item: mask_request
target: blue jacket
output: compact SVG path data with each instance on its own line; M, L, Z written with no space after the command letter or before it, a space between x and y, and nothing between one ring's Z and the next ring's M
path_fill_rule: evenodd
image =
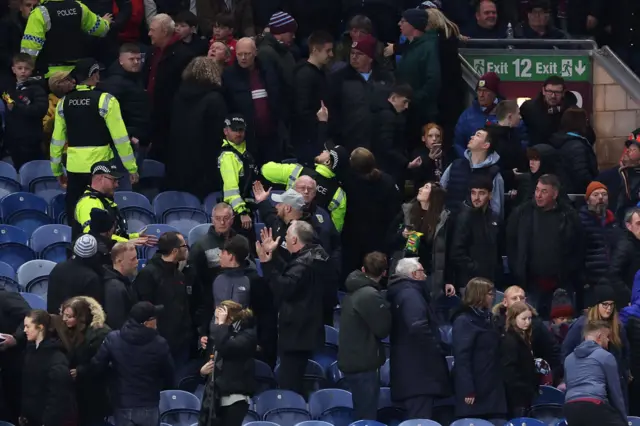
M115 408L158 407L160 392L165 388L173 385L174 366L168 343L157 331L129 319L123 326L121 330L109 332L98 352L92 360L90 369L95 373L106 370L111 363L111 395L112 403Z
M593 398L608 402L620 412L626 423L626 411L624 398L622 393L620 380L617 373L616 361L613 355L593 341L584 341L565 359L565 380L567 387L565 399L566 403L581 398Z
M630 306L623 308L620 313L620 319L625 326L626 326L630 317L635 317L640 319L640 270L635 274L632 290L631 302Z
M484 128L488 122L494 124L498 123L495 114L495 108L488 113L485 112L486 108L480 106L476 98L472 103L460 116L456 125L454 135L454 147L458 158L464 158L464 154L471 136L479 129ZM496 104L500 101L497 97L495 102Z

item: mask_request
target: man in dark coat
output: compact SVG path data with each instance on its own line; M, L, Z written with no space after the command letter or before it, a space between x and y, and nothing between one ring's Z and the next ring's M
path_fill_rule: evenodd
M504 188L505 192L517 189L516 176L516 168L519 173L524 173L527 169L527 160L525 151L526 145L526 141L522 137L522 131L519 127L521 122L521 118L519 108L517 102L513 100L506 100L499 102L495 109L495 113L497 121L496 125L486 126L495 144L495 149L500 157L498 164L500 168L500 172L504 180Z
M29 15L33 8L38 5L38 1L34 0L19 0L20 10L11 10L0 22L0 74L5 74L10 75L13 56L20 52L20 45Z
M392 323L390 338L391 348L391 382L392 400L401 401L403 407L407 412L407 418L433 419L433 407L435 399L450 396L452 392L445 352L441 340L435 313L430 306L430 296L426 286L426 273L417 258L404 258L399 261L394 275L389 280L387 299L391 305Z
M113 330L117 330L121 328L128 318L130 310L137 300L130 278L134 276L137 271L138 265L137 253L134 245L128 242L115 244L111 252L112 266L105 267L104 281L105 293L105 301L103 307L106 314L106 323Z
M506 27L498 22L499 15L496 3L492 0L483 0L477 3L475 15L475 22L469 24L461 29L464 35L473 39L501 39L506 38Z
M635 274L640 268L640 258L638 255L640 248L640 208L636 207L630 209L626 212L624 220L626 231L619 241L613 248L611 255L608 276L611 282L611 286L615 289L618 298L615 302L620 306L627 306L630 300L630 289L633 285Z
M282 86L282 95L284 99L289 100L291 96L293 83L293 73L296 61L291 50L294 41L297 28L297 23L289 13L279 11L273 14L269 23L269 32L265 32L256 42L258 50L258 57L263 62L268 62L276 68Z

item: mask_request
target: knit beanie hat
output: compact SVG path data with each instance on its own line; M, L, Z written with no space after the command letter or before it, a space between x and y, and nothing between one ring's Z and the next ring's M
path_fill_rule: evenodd
M93 236L88 234L84 234L77 239L74 245L74 254L80 258L89 258L96 255L98 247L97 240Z
M369 34L367 34L358 41L353 42L351 48L360 51L371 59L375 59L377 41L374 37Z
M489 90L497 95L500 91L500 79L498 75L494 72L487 72L480 77L477 84L476 89L483 88Z
M92 232L99 233L103 233L107 232L111 230L114 224L114 220L105 209L93 208L90 213L90 228Z
M606 301L617 301L618 299L614 290L610 285L598 284L593 287L591 301L589 305L591 307L595 306Z
M575 312L571 300L566 290L559 288L554 291L551 306L551 319L560 318L574 318Z
M428 23L428 16L425 10L419 9L408 9L403 12L402 17L403 19L417 30L421 31L425 31Z
M588 186L585 192L585 200L588 200L590 196L595 190L602 189L608 190L607 186L602 183L597 181L592 181Z
M295 33L297 30L297 24L293 17L289 14L285 12L275 12L271 17L268 25L270 33L276 35L287 33Z

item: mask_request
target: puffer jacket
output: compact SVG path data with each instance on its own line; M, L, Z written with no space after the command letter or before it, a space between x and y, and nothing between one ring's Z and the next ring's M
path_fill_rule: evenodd
M559 132L552 135L549 144L560 151L564 166L567 171L569 181L565 189L567 193L576 194L581 194L585 193L587 186L598 174L598 165L596 156L593 147L588 139L576 133L571 132L567 133Z
M582 206L579 211L579 215L584 232L584 249L585 253L584 258L585 265L584 274L586 281L591 284L595 284L607 274L611 260L612 251L623 234L615 217L612 211L606 210L604 217L599 217L593 212L589 210L587 206Z

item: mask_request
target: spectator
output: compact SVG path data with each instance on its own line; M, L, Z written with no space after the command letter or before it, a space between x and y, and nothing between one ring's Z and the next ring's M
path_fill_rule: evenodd
M292 94L293 82L293 74L296 61L290 49L294 42L297 29L297 24L293 17L285 12L276 12L271 17L269 23L269 32L265 32L258 40L257 44L258 50L258 57L261 61L271 63L276 69L282 85L283 95L288 102Z
M37 0L19 0L19 10L11 10L0 22L0 74L8 73L12 65L12 59L16 54L20 52L20 45L26 26L29 15L38 4Z
M247 37L251 37L256 35L254 24L254 18L252 4L251 0L233 0L227 3L227 0L197 0L196 4L199 26L208 35L216 22L220 15L229 15L234 19L230 27L235 31L235 35Z
M326 104L331 114L329 118L329 130L334 142L344 146L349 152L358 147L371 147L372 131L375 118L371 107L389 96L387 87L392 84L393 78L391 74L381 68L374 60L375 56L376 40L372 35L367 35L352 44L349 64L331 75L329 80L328 95Z
M137 301L137 296L133 287L131 280L136 274L138 270L138 264L137 253L133 244L127 242L125 243L116 243L111 251L111 256L112 264L105 268L104 279L105 299L104 308L106 315L106 323L112 330L119 330L125 323L133 306Z
M586 205L580 208L579 215L584 233L585 242L584 246L585 254L585 263L583 272L587 285L596 285L599 280L607 276L613 249L617 246L623 234L612 211L607 209L608 203L608 188L599 182L594 181L588 185L585 195Z
M125 43L120 48L119 58L109 67L107 77L99 83L98 87L116 97L120 103L122 117L129 135L138 155L138 163L141 164L146 155L150 142L150 132L151 108L150 99L143 86L142 75L143 56L139 46L131 43Z
M493 189L493 182L487 176L472 176L469 184L470 196L470 203L465 202L456 221L450 246L449 258L454 265L456 285L458 289L463 288L472 278L477 277L485 278L493 282L501 282L503 268L500 248L501 238L501 220L489 207Z
M411 155L415 157L419 155L422 160L420 166L412 170L414 184L414 188L422 187L426 182L433 181L439 181L442 175L448 166L448 155L444 146L443 148L443 141L444 135L442 127L435 123L429 123L422 128L422 145Z
M640 314L640 271L634 278L634 282L632 292L631 304L620 311L620 318L625 327L629 342L630 364L630 373L631 377L640 377ZM629 401L636 401L640 393L640 385L633 379L629 384ZM636 404L631 403L629 407L629 414L636 417L640 412Z
M209 193L220 188L220 178L217 169L211 166L211 159L218 158L223 141L223 132L227 109L221 86L222 68L211 58L199 57L192 60L183 72L182 83L174 99L171 120L171 143L167 150L169 154L166 163L166 184L168 189L189 192L203 200Z
M89 425L98 423L110 414L110 409L108 401L106 375L92 377L86 373L92 359L102 344L104 339L111 330L105 323L105 313L100 305L95 299L80 296L69 299L61 307L62 320L66 326L62 336L67 346L70 374L75 381L75 385L79 424Z
M525 153L526 141L522 140L521 130L518 128L521 124L521 118L519 108L517 102L512 100L501 101L496 107L495 111L497 123L487 127L493 141L495 141L495 149L500 157L498 164L500 167L500 172L505 182L505 192L517 189L516 179L518 175L526 170L526 158Z
M347 293L341 303L338 366L345 376L352 394L355 420L375 420L377 416L379 389L379 370L385 361L385 353L382 342L389 334L391 327L391 316L389 304L381 293L380 282L387 270L387 260L385 255L379 252L373 252L366 255L361 270L356 270L350 273L345 283Z
M284 125L287 115L288 106L284 104L283 88L276 69L271 63L256 58L257 52L255 42L247 37L239 40L236 46L237 61L223 72L223 87L229 111L243 115L247 121L250 131L247 135L248 150L260 164L270 161L278 161L282 159L284 134Z
M213 288L214 306L219 306L225 301L232 301L240 305L245 308L250 306L250 297L252 285L251 280L246 274L245 264L250 253L248 240L244 237L240 235L236 235L225 242L220 255L220 265L222 270L213 283Z
M514 30L516 38L548 40L567 39L567 34L554 26L550 19L551 11L551 7L548 0L533 0L528 2L527 9L527 22L519 25ZM552 48L552 46L540 44L541 45L533 45L538 48Z
M364 15L355 15L348 21L347 30L341 36L337 43L336 42L334 61L331 68L335 71L349 64L350 60L352 45L369 35L373 35L373 24L370 18ZM390 69L389 61L383 54L384 44L378 40L375 45L374 54L375 62L384 69Z
M570 107L562 115L559 131L552 135L549 143L555 148L559 150L562 158L562 163L567 170L568 180L565 190L569 193L574 194L583 194L589 184L598 175L598 162L591 142L585 137L588 132L588 125L586 112L582 109L575 107Z
M55 266L49 276L47 298L47 311L51 313L58 313L63 302L73 297L80 296L91 297L101 303L104 299L104 291L102 283L103 270L101 260L97 253L98 244L96 238L90 235L82 235L74 243L73 250L74 256L70 259Z
M157 321L163 310L163 306L155 306L148 302L138 302L132 308L127 321L120 330L109 333L91 363L90 374L99 374L106 371L110 364L112 365L112 384L110 395L114 410L115 426L154 426L159 424L159 406L160 392L173 384L173 362L167 341L159 335L156 329Z
M616 214L618 218L623 217L628 208L636 206L640 201L640 142L633 133L629 139L625 143L626 148L623 153L619 168L616 168L620 177L613 182L619 183L619 195L616 199Z
M193 293L193 283L188 282L178 263L185 261L188 255L188 247L182 235L176 232L167 232L160 237L158 244L158 251L154 256L139 273L134 283L138 300L162 305L166 308L158 315L152 315L157 319L158 333L167 340L177 369L184 365L189 359L191 348L189 344L192 338L189 295Z
M584 325L584 341L576 347L573 353L569 354L565 362L567 389L565 399L564 412L568 421L575 424L623 426L627 424L627 419L624 396L621 392L621 379L616 368L616 358L606 349L611 347L610 340L614 338L611 324L607 321L590 321Z
M98 254L101 260L101 264L106 266L111 264L111 256L110 254L113 246L116 242L112 238L115 228L115 223L113 219L107 211L98 208L94 208L91 210L89 230L88 234L89 234L95 237L98 243Z
M223 69L224 67L233 63L230 48L224 43L220 41L212 41L208 50L207 57L214 59L217 64Z
M509 417L526 417L529 408L538 393L539 380L535 362L532 352L532 330L533 308L521 300L515 303L507 310L506 329L500 348L502 366L504 373L504 381Z
M455 129L454 144L455 151L458 158L464 158L465 149L469 140L475 133L478 129L482 129L489 123L495 123L497 119L495 115L495 108L499 103L500 78L495 72L488 72L481 76L478 82L476 89L477 98L472 103L460 116Z
M324 70L333 57L333 36L323 31L311 33L308 40L309 58L294 68L293 75L293 102L291 126L291 142L295 150L297 159L302 163L312 163L314 155L322 150L323 141L318 139L318 123L316 115L326 97L327 89L327 79Z
M161 13L152 18L149 31L149 35L153 49L150 55L146 58L145 69L147 84L146 88L151 101L151 131L150 138L154 148L152 157L163 162L169 159L168 149L171 145L170 132L171 114L175 96L179 88L183 71L194 56L190 48L180 41L180 36L175 30L175 23L168 14Z
M367 254L376 251L387 252L387 229L400 209L402 196L392 177L376 168L376 160L372 153L364 148L356 148L353 152L350 159L350 167L342 180L350 201L345 220L345 227L342 235L343 249L343 258L342 271L346 272L354 270L360 265Z
M573 306L573 302L566 291L565 289L559 288L554 291L554 293L551 308L551 317L550 331L554 336L557 343L561 346L566 338L569 329L575 320L575 312Z
M211 358L200 370L200 374L207 378L200 411L199 424L204 425L210 425L219 422L224 425L237 425L242 423L249 409L250 399L256 389L256 385L254 377L254 354L256 350L257 341L255 329L251 325L253 317L252 311L233 301L227 300L217 306L210 330L212 345Z
M608 275L612 286L616 291L618 298L615 299L619 306L625 306L629 303L630 297L630 289L632 286L636 272L640 269L640 259L635 255L640 248L640 208L635 207L630 209L625 213L624 220L626 230L621 237L618 243L614 246L611 254Z
M544 175L539 178L533 199L517 207L509 218L506 233L506 250L510 269L516 280L528 291L530 303L535 306L542 318L548 319L553 292L556 288L561 287L571 291L582 285L580 278L583 264L583 253L574 249L583 246L583 236L580 220L576 212L563 200L558 200L559 184L557 177L553 175Z
M347 22L349 18L357 15L369 17L371 21L371 25L381 42L388 43L398 39L397 23L399 18L399 7L403 4L387 1L383 2L379 2L368 0L364 1L358 1L350 0L343 3L343 22Z
M191 49L193 57L205 55L208 50L208 42L204 37L200 37L198 33L198 23L197 18L191 11L183 10L175 16L176 33L180 36L180 41Z
M438 330L436 316L431 306L432 300L425 283L427 276L421 263L415 258L406 258L399 261L394 274L390 279L387 297L391 306L392 323L390 339L391 347L391 388L393 400L400 402L407 413L407 418L433 418L434 399L451 395L452 391L447 363Z
M34 69L34 59L26 53L18 53L13 59L11 68L16 82L3 93L2 98L6 105L7 110L4 120L4 148L9 151L15 168L19 170L23 164L33 160L40 160L44 158L44 154L42 150L43 130L43 119L46 114L48 105L47 96L42 86L40 79L31 76Z
M234 17L230 14L223 13L218 15L217 16L213 24L213 35L210 41L210 49L217 42L223 44L228 50L228 56L225 65L230 65L234 63L236 59L236 47L237 41L234 37ZM204 31L208 32L208 28Z
M273 240L270 230L262 239L262 243L256 243L256 248L265 276L270 277L270 285L278 306L278 337L280 364L278 381L280 389L288 389L303 395L303 379L308 360L311 356L313 351L321 347L324 341L324 333L322 307L323 291L322 280L329 257L320 246L313 244L313 227L304 221L294 221L288 229L285 240L287 249L292 255L291 260L287 263L277 257L273 258L274 252L280 241L279 237Z
M604 3L599 1L590 3L586 3L573 0L567 0L566 9L566 31L573 37L578 38L599 37L602 29L604 20L607 17L604 8Z
M423 125L435 121L438 117L438 96L441 84L440 59L438 52L438 33L433 27L433 23L429 23L427 12L419 9L407 9L403 14L399 24L401 32L407 39L409 43L404 52L402 60L398 65L396 71L396 78L399 83L409 84L413 90L411 105L408 111L407 127L410 140L417 141Z
M70 71L56 71L49 78L48 85L50 93L48 95L49 104L47 113L43 119L43 126L45 151L48 151L48 146L50 142L54 126L56 108L60 99L75 88L75 81L70 75Z
M476 22L463 29L464 35L473 39L502 39L506 38L506 28L502 25L498 25L498 12L496 4L493 0L482 0L477 4L475 16Z
M453 316L453 353L455 360L454 386L455 392L455 415L460 418L470 417L477 418L506 418L507 407L502 369L500 363L500 331L494 327L490 311L494 296L494 288L491 282L482 278L474 278L467 284L461 309Z
M549 144L540 144L526 149L526 155L528 160L529 172L520 174L516 176L518 183L516 205L520 205L531 200L534 196L537 183L540 177L547 174L552 174L558 176L564 176L564 171L562 164L562 160L559 152ZM566 192L560 187L562 197L566 197Z
M487 129L480 129L470 138L463 158L456 159L444 172L439 182L447 191L446 206L454 215L458 213L464 201L470 199L468 190L471 177L477 175L487 176L493 183L493 190L490 205L491 210L503 221L504 215L504 182L498 164L500 157L495 150L495 142Z

